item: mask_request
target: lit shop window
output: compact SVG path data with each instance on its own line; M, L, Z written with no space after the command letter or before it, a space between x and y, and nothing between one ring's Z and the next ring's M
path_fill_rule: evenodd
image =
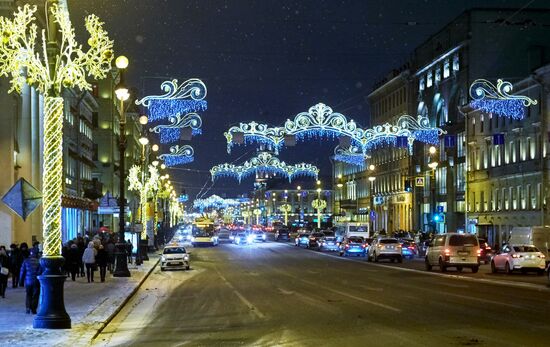
M435 84L438 84L441 80L441 70L438 66L438 68L436 68L435 73Z
M427 76L427 85L426 83L427 88L430 88L432 85L432 71L430 71L432 70L428 71Z
M453 71L459 71L460 67L459 62L459 58L458 54L455 54L453 57Z

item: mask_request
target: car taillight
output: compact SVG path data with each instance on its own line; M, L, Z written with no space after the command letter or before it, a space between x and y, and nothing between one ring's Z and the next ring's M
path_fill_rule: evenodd
M349 244L346 244L345 248L348 249L349 249Z
M477 251L477 255L480 256L481 254L481 249L478 249Z
M537 257L541 258L545 258L545 255L543 254L541 254Z
M365 248L366 248L367 245L363 244L362 247Z
M490 246L486 246L486 250L491 250L491 247Z
M407 247L411 250L414 250L414 247L411 246Z

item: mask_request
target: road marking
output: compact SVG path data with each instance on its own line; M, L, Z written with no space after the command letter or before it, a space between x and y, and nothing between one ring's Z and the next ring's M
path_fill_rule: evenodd
M353 295L337 290L323 286L320 286L324 289L337 294L359 301L370 304L371 305L379 307L396 312L402 312L402 310L394 307L377 302L366 299ZM319 283L312 282L307 280L299 279L298 280L316 287L319 287Z
M472 282L477 282L502 286L523 288L524 289L529 289L546 292L550 290L550 289L544 285L535 284L523 282L517 282L497 280L479 278L475 278L459 275L447 274L435 272L430 272L421 270L398 267L355 260L350 258L338 257L328 254L316 252L311 253L344 261L349 261L369 266L384 268L392 270L418 273L430 276L435 276L447 278L456 279ZM292 248L295 246L286 245Z
M259 318L261 319L265 319L265 315L255 306L242 295L225 277L220 273L218 269L216 269L217 274L219 275L222 280L228 287L232 289L235 294L249 309L251 311Z

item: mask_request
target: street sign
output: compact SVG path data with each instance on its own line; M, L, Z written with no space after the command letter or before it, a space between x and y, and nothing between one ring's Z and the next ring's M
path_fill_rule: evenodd
M418 187L424 187L425 185L425 178L421 176L417 176L416 178L415 176L415 186Z
M437 212L439 213L443 213L444 211L444 207L440 205L438 205L437 208Z

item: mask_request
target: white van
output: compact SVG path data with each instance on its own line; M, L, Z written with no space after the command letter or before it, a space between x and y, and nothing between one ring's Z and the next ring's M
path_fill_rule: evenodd
M446 272L448 267L455 267L460 272L465 267L470 267L473 273L478 273L480 262L480 251L479 242L476 236L472 234L446 233L448 234L437 234L431 242L426 253L425 262L425 266L427 271L431 270L433 266L438 266L441 272Z
M369 225L364 223L352 222L346 222L348 223L343 223L335 225L335 235L340 242L346 237L357 236L362 237L365 239L370 237Z
M530 227L513 227L510 233L509 237L507 241L508 244L522 244L533 245L539 249L546 257L547 260L549 256L550 238L550 227L536 226Z

